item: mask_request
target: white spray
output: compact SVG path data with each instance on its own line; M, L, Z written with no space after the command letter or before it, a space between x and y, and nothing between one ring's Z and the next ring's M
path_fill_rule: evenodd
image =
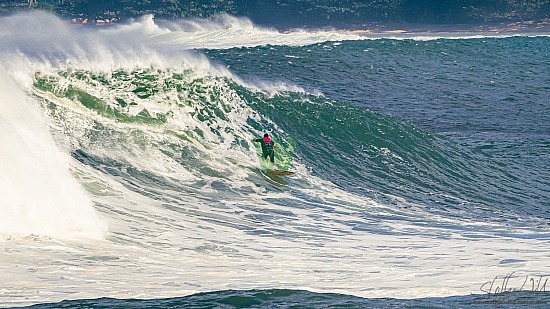
M59 238L103 238L107 227L94 211L92 203L83 189L69 171L70 157L58 149L39 109L9 75L4 67L0 67L0 215L0 237L5 238L11 236L26 236L31 234Z

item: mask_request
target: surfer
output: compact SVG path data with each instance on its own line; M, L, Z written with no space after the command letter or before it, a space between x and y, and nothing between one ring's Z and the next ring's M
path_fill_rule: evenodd
M270 139L269 134L265 133L263 138L256 138L251 141L256 142L260 142L261 144L262 152L262 156L266 161L269 156L269 158L273 165L273 170L277 169L275 160L274 159L274 154L275 154L274 150L277 146L277 144Z

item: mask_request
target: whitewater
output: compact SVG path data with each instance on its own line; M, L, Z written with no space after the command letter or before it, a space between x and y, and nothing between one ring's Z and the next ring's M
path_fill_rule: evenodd
M543 125L534 142L531 177L506 169L517 162L497 159L498 146L477 148L476 141L453 135L450 127L424 125L420 119L387 113L368 104L365 91L351 85L372 83L369 95L390 99L397 84L372 85L383 80L365 82L345 73L353 67L334 53L354 54L357 47L362 62L378 50L393 48L383 56L397 63L407 56L412 60L399 66L420 66L404 44L445 44L445 38L467 45L483 40L514 40L517 35L443 34L368 35L336 30L278 30L256 26L246 19L222 15L218 20L156 21L150 16L112 27L94 28L74 26L51 14L34 12L0 18L0 214L0 306L9 307L108 297L115 299L172 299L209 291L219 297L227 290L304 290L320 295L334 293L367 299L383 298L412 299L487 294L487 283L511 274L508 288L518 288L528 279L544 280L550 276L549 181L547 163L533 163L548 156L547 122L538 112L532 128ZM299 142L287 186L269 182L258 170L259 163L251 140L267 131L283 139L293 137ZM400 74L388 68L364 68L377 74ZM320 72L324 67L342 61L341 71ZM294 76L282 67L304 70ZM349 104L360 97L366 107ZM495 131L494 140L504 138Z

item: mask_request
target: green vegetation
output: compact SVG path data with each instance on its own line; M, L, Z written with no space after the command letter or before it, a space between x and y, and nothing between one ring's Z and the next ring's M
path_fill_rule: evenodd
M149 14L153 14L159 18L206 18L222 12L238 16L246 16L261 24L287 25L314 24L319 25L341 23L383 22L436 23L446 24L451 23L470 23L538 20L550 18L550 0L449 0L445 1L439 0L261 0L150 0L40 0L31 2L34 9L52 10L63 16L74 18L109 19L114 18L121 19ZM0 14L29 9L29 0L14 1L0 0Z

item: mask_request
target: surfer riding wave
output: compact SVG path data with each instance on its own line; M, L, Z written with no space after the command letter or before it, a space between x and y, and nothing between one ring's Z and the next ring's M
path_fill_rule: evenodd
M256 138L251 141L256 142L257 142L261 143L262 153L262 158L267 161L268 156L273 166L273 169L276 170L277 168L275 160L275 147L276 149L277 145L275 142L270 139L269 134L265 133L263 138Z

